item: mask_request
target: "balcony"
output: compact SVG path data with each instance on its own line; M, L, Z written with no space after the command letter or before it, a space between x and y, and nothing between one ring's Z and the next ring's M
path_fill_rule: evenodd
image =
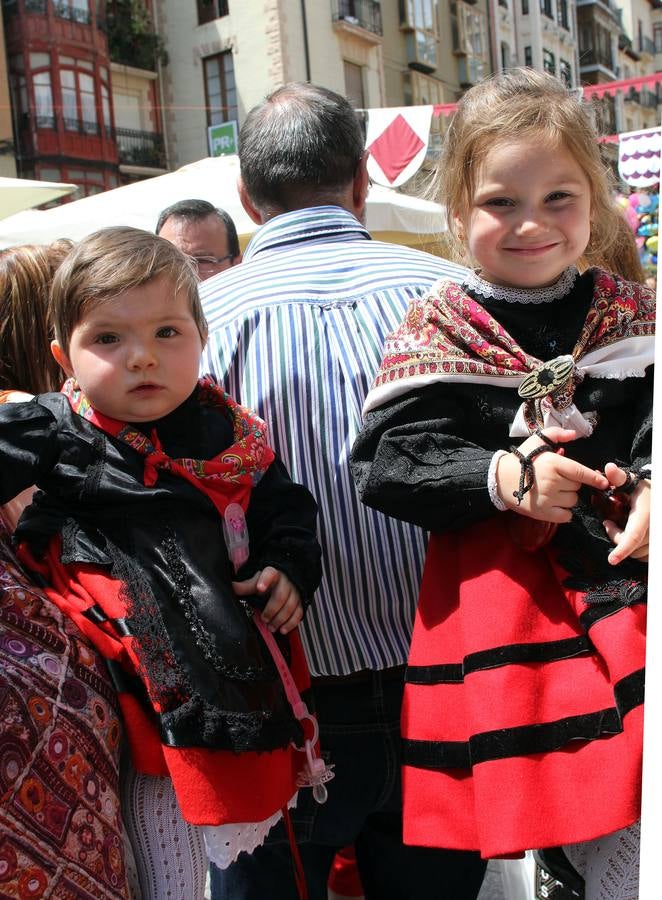
M80 24L90 24L92 20L92 15L89 8L76 7L65 0L53 0L53 9L56 17Z
M166 169L166 164L164 143L162 134L123 128L116 128L115 133L120 165L127 165L161 169Z
M381 37L383 32L380 1L375 0L332 0L332 16L334 23L343 23L363 29Z

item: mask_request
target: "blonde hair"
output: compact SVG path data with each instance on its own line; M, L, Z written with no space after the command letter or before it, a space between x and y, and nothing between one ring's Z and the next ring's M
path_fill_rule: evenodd
M554 76L527 68L516 68L490 78L471 88L461 99L446 133L441 154L429 192L446 207L449 233L457 255L466 260L466 252L458 230L456 218L465 223L471 206L477 172L492 146L535 136L547 144L562 143L582 169L590 184L591 196L591 247L595 254L606 253L613 240L609 227L613 223L610 173L601 158L596 132L589 114L579 97Z
M190 309L202 339L206 340L207 326L197 291L197 273L191 260L172 243L149 232L130 227L118 226L99 230L80 241L56 273L51 292L50 310L57 339L64 352L68 353L72 331L81 320L90 305L108 301L120 294L141 286L154 279L163 276L171 280L175 292L183 291L188 300Z
M48 310L48 298L54 273L73 245L67 241L59 241L50 246L24 245L0 251L0 388L6 390L18 390L30 393L40 393L58 390L65 377L49 350L52 333Z
M620 275L629 281L645 284L647 275L641 262L641 258L634 234L624 215L618 207L613 207L612 211L611 228L613 239L611 245L600 253L594 251L590 241L585 253L586 262L592 266L598 266L612 273Z

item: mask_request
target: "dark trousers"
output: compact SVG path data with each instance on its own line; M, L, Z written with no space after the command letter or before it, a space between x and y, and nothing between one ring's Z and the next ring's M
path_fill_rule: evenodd
M479 892L486 866L477 853L404 846L402 842L402 817L399 720L403 689L403 670L367 673L363 677L351 676L347 679L313 679L313 691L323 754L335 767L335 779L327 785L329 794L327 804L317 806L310 790L302 791L292 816L311 900L327 900L327 879L336 850L353 843L367 900L475 900ZM224 872L212 866L212 900L296 900L291 853L282 822L271 831L266 843L251 855L244 854Z

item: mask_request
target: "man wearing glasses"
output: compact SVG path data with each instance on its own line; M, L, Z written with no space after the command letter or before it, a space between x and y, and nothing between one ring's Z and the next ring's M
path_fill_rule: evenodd
M168 240L193 259L198 271L199 280L203 281L232 266L239 264L242 259L235 225L228 213L206 201L197 199L189 199L180 201L164 209L159 217L156 229L156 234Z

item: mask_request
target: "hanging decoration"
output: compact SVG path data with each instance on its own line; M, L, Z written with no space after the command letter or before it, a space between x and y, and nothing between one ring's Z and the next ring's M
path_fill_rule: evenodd
M420 106L373 109L367 110L368 116L366 147L369 151L368 166L368 173L376 183L390 187L396 187L408 180L418 171L427 153L433 106Z

